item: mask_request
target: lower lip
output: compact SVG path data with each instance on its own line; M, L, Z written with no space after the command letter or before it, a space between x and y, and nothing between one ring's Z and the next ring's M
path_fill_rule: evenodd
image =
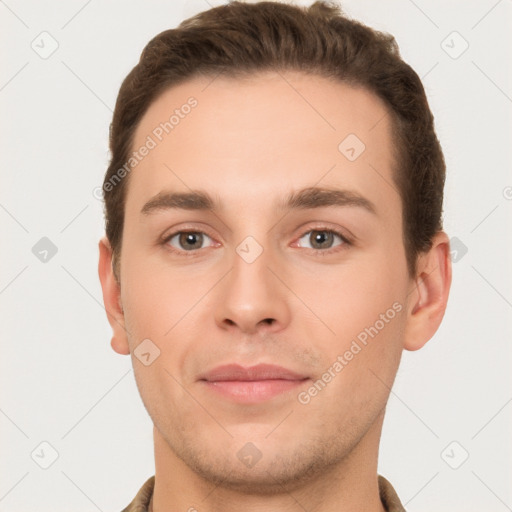
M256 403L268 400L278 395L295 389L302 385L307 379L298 380L272 379L271 380L251 381L203 381L208 388L213 391L237 402L244 403Z

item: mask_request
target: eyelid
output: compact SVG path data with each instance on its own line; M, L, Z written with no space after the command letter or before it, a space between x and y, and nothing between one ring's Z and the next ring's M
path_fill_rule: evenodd
M345 243L349 244L353 244L357 239L349 230L338 225L334 225L328 222L322 221L312 221L312 223L306 223L305 226L301 226L300 230L300 234L297 238L302 238L306 234L312 231L320 231L331 232L341 237Z
M170 228L164 232L164 234L159 237L159 243L164 243L174 236L181 233L185 232L200 233L205 234L211 238L211 239L216 241L216 237L211 233L208 227L196 224L197 225L181 225L178 227L174 227Z

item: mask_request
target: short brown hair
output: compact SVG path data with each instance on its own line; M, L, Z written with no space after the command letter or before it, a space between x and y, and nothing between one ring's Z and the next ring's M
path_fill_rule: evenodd
M176 28L161 32L146 45L137 64L123 81L118 96L110 129L111 160L103 183L106 234L112 246L114 271L118 280L128 176L112 187L106 184L128 162L136 128L151 103L168 88L198 76L216 76L220 73L234 77L270 70L296 70L338 80L345 83L366 88L384 101L391 115L395 145L396 167L392 177L402 199L403 236L409 274L415 276L417 255L431 247L433 237L442 227L442 212L445 165L443 154L434 129L434 120L420 79L414 70L401 59L397 43L391 35L374 30L345 16L339 6L319 0L307 7L267 1L249 4L234 1L200 13L184 21Z

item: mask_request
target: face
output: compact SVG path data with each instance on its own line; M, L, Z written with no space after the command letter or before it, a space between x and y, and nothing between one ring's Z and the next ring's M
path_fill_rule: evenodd
M152 104L137 128L133 149L150 148L129 174L121 261L120 298L124 312L119 318L114 349L131 354L136 380L143 402L155 425L155 435L170 455L208 480L238 487L269 489L311 477L366 446L376 450L383 413L404 345L413 282L408 276L403 242L401 201L392 177L394 165L390 121L384 104L370 92L319 77L292 72L281 75L269 72L244 79L194 79L168 90Z

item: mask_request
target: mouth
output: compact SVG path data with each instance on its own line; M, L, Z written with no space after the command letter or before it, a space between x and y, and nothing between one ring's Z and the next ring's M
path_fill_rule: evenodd
M294 390L303 384L309 377L279 366L266 364L261 364L250 367L245 367L235 364L230 364L217 367L210 371L200 376L198 380L211 392L239 403L257 403L272 399L278 395Z

